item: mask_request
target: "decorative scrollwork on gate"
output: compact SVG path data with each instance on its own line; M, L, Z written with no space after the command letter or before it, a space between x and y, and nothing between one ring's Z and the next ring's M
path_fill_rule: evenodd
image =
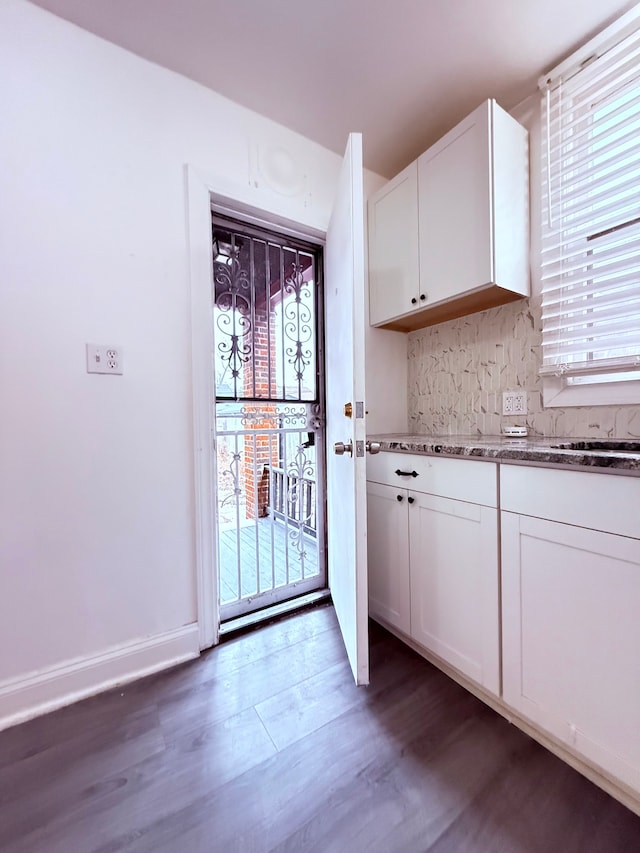
M268 424L274 429L283 427L302 426L306 425L308 420L306 406L276 406L272 404L267 408L255 407L241 407L239 415L244 426L255 423L260 423L263 427Z
M304 445L300 445L287 470L290 487L288 498L289 506L289 516L297 521L297 525L289 531L289 538L292 546L298 553L299 558L303 563L307 555L304 537L305 529L310 526L313 513L313 486L315 479L315 473L313 464L306 454Z
M318 297L316 250L292 247L269 236L251 233L226 222L223 217L214 217L212 236L213 249L216 398L232 400L309 401L318 399L316 316Z
M238 451L232 454L228 468L219 472L219 477L221 485L220 492L228 491L227 495L221 502L220 506L224 506L233 503L237 503L240 499L242 492L240 485L241 480L240 469L241 454Z
M237 396L237 387L243 366L252 358L251 283L248 271L242 268L239 258L239 249L234 247L226 263L214 262L214 273L215 304L218 310L216 320L219 340L217 346L221 362L228 365L233 379L234 395Z
M305 370L311 363L314 354L309 344L313 342L314 332L313 320L311 308L312 300L312 292L309 282L305 281L303 269L301 263L293 263L290 275L285 279L284 292L289 295L293 295L295 299L286 301L284 312L284 334L291 343L286 349L288 361L293 367L298 384L302 382Z

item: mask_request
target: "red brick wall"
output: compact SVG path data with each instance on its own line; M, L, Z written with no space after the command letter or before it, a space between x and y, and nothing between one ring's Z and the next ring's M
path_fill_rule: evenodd
M264 403L246 403L244 407L265 412L265 419L257 422L249 421L250 428L255 431L255 447L253 435L245 437L245 446L243 472L246 497L246 519L253 519L266 516L269 499L269 464L278 465L278 436L269 436L259 431L278 426L277 421L268 416L276 412L276 403ZM275 394L275 377L276 353L274 316L266 311L256 311L253 339L254 351L254 358L244 365L244 383L245 393L252 395L255 381L255 396L268 399L270 395ZM270 336L267 330L271 323Z

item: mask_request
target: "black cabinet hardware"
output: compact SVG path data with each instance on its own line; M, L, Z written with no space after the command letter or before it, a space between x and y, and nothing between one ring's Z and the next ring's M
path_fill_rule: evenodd
M416 470L410 471L403 471L399 469L396 469L395 474L399 476L410 476L414 478L418 476L418 472L414 471Z
M397 500L398 502L402 502L403 498L403 496L401 495L397 495Z
M408 503L411 504L413 504L415 500L413 497L409 497L408 499Z

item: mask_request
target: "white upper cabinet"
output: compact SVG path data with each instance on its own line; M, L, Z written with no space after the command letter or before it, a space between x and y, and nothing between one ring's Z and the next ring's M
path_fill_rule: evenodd
M386 186L370 202L370 323L392 329L408 331L502 304L529 294L528 232L528 132L491 99L477 109ZM417 218L407 178L417 164ZM379 215L379 204L388 206L384 217Z
M419 253L425 260L421 284L430 303L437 303L469 291L481 284L490 283L493 277L492 226L492 208L489 112L486 103L418 159L420 211Z
M369 203L370 315L371 326L386 322L389 318L404 313L418 303L419 271L418 246L418 174L417 161L414 161L376 194Z

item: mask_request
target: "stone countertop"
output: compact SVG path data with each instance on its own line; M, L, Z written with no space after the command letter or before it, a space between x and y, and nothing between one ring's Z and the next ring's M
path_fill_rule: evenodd
M503 436L467 436L400 434L368 435L369 440L380 442L383 451L485 459L511 463L595 468L617 473L640 476L640 439L596 439L590 438L540 437L515 438Z

